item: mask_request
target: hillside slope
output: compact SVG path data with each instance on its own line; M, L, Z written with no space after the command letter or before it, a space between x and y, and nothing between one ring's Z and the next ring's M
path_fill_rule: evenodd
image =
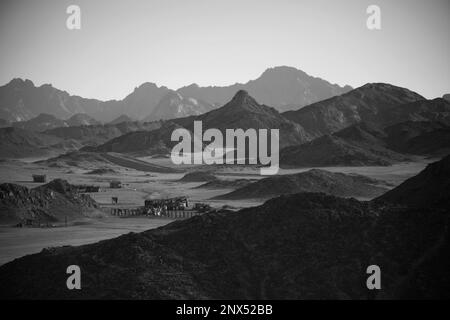
M290 194L302 192L321 192L335 196L346 197L355 197L372 198L388 190L384 187L378 186L381 182L361 175L352 175L340 173L333 173L325 170L313 169L308 171L296 174L280 175L259 180L229 193L216 197L216 199L228 199L232 200L241 199L266 199L285 194Z
M76 191L66 180L56 179L46 184L32 189L9 183L0 184L0 222L3 224L13 224L21 222L27 219L31 220L35 223L58 222L71 221L95 214L101 214L95 210L99 207L96 202L87 195L79 195Z

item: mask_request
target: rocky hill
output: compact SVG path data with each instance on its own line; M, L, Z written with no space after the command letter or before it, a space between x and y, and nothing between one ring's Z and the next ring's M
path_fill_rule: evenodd
M419 209L391 204L382 201L362 202L352 199L344 199L320 193L300 193L275 198L258 207L244 209L238 212L210 213L137 234L132 233L90 245L44 249L41 253L26 256L0 266L1 298L68 299L297 299L446 299L450 291L448 251L450 247L448 201L442 202L431 193L424 193L423 201L433 200ZM429 182L420 185L419 189L426 188L448 178L447 158L432 165L414 178ZM71 264L78 264L83 270L83 290L67 290L65 283L67 275L64 271ZM380 266L382 273L382 290L370 291L366 289L367 267L374 264ZM396 193L404 187L399 186L392 191Z
M407 121L390 126L384 129L387 136L385 140L388 148L401 153L439 157L450 153L450 126L441 122L431 121Z
M25 130L33 131L38 132L43 132L43 131L59 127L67 127L68 125L65 121L58 118L54 116L49 114L42 113L37 116L27 121L15 122L12 125L15 127L21 128Z
M193 98L187 98L183 97L180 93L173 91L169 91L159 102L154 109L143 121L147 121L164 120L173 119L195 115L199 115L205 113L214 109L214 106L204 101Z
M442 98L437 98L432 100L421 100L409 103L399 105L394 108L386 109L380 114L380 118L382 118L384 125L388 125L408 121L429 121L440 122L450 126L450 102Z
M113 125L123 123L133 122L134 120L128 116L124 114L123 114L108 123L108 124Z
M6 183L0 185L0 222L3 224L15 224L30 219L33 223L64 222L66 218L71 221L85 217L100 214L97 210L98 206L96 202L87 195L82 195L77 193L75 188L66 181L59 179L55 179L47 184L31 189L16 184Z
M46 155L54 149L61 150L67 145L58 145L62 143L60 138L44 134L12 127L5 128L0 128L0 158L18 158L38 156Z
M179 181L182 182L206 182L218 180L216 176L209 172L199 171L193 171L195 172L190 172L184 175Z
M127 133L137 131L149 131L160 128L163 122L148 122L144 123L140 122L123 122L113 125L109 124L103 125L97 125L66 127L61 127L45 131L46 134L58 137L64 139L73 139L84 145L96 146Z
M261 206L242 210L236 213L210 213L141 233L131 233L117 238L79 247L66 247L45 249L40 253L17 259L0 267L1 299L29 298L38 299L311 299L417 299L444 298L448 296L450 282L447 276L450 263L447 258L448 244L448 211L428 208L424 210L382 208L352 199L343 199L316 193L302 193L273 199ZM366 290L366 268L373 263L382 267L382 289L377 292ZM82 267L82 290L67 290L65 283L67 275L64 271L70 263Z
M315 137L319 137L326 134L331 134L354 124L363 121L384 127L386 119L385 115L390 109L403 104L424 100L425 98L410 90L383 83L374 83L372 84L367 84L342 95L312 104L299 110L286 112L281 114L286 118L299 124L311 135Z
M103 144L95 148L90 149L90 151L101 152L137 153L142 154L165 154L170 153L172 148L177 142L171 141L172 132L177 128L181 127L172 122L164 122L160 127L154 130L144 131L136 131L127 133L110 140Z
M193 121L202 121L203 130L210 128L215 128L220 130L224 134L226 129L241 129L245 130L250 129L279 129L280 133L279 142L281 147L294 144L298 144L307 141L309 137L302 127L297 124L286 119L277 111L273 108L260 104L245 91L242 90L237 92L230 101L220 108L198 116L174 120L173 121L193 132Z
M74 114L73 116L66 120L67 125L71 127L76 126L83 126L98 125L101 123L85 113L77 113L79 114Z
M412 155L417 155L438 157L446 154L450 149L450 127L443 123L431 121L408 121L403 123L398 123L382 129L373 125L361 122L341 130L331 135L326 135L300 145L284 148L280 153L280 164L284 166L305 167L334 166L341 166L390 165L394 163L411 160Z
M450 208L450 155L448 155L440 161L430 164L421 172L417 175L407 180L394 189L377 198L377 201L382 201L416 207L422 207L433 206L439 204L445 206L447 209Z
M216 199L228 199L232 200L243 199L267 199L286 194L292 194L302 192L321 192L335 196L346 197L373 198L387 191L386 186L381 186L381 182L361 175L351 174L335 173L324 170L317 169L313 169L308 171L295 174L281 175L265 178L246 185L236 190L221 196L216 197Z

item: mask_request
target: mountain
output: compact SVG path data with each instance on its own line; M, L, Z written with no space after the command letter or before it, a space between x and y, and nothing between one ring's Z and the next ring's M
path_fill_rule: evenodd
M159 87L153 83L147 82L138 87L122 100L101 101L96 99L89 99L69 94L48 84L36 87L31 80L14 79L7 84L0 87L0 118L13 122L29 120L44 112L61 119L66 119L78 113L85 113L97 120L106 123L123 114L135 119L142 119L151 114L162 98L168 94L170 89L163 86ZM266 70L258 79L242 84L238 84L226 87L199 87L195 85L187 86L176 91L184 97L194 99L205 105L222 105L231 99L236 92L241 89L247 90L263 103L284 110L291 108L296 108L349 91L351 88L347 86L343 88L320 79L312 77L297 69L288 67L277 67Z
M222 107L198 116L191 116L183 118L174 119L165 123L158 129L146 132L133 132L113 139L104 144L99 146L91 151L104 152L136 153L153 154L163 154L170 153L172 148L179 142L170 140L173 131L178 128L184 128L193 133L194 121L202 121L203 131L209 128L216 128L221 130L224 134L226 129L235 129L240 128L244 130L251 129L280 129L280 137L279 141L281 146L296 144L300 143L308 139L307 135L298 124L289 121L284 118L273 108L258 104L247 92L241 90L234 96L232 100Z
M353 174L334 173L325 170L313 169L308 171L295 174L281 175L265 178L246 185L231 192L217 197L214 199L229 199L233 200L240 199L267 199L286 194L292 194L302 192L321 192L335 196L346 197L372 198L385 192L387 188L379 186L381 182L364 176Z
M65 119L77 113L82 113L87 111L91 112L99 107L100 101L92 99L86 99L75 96L70 96L67 92L59 90L48 84L37 87L30 80L15 79L0 88L0 118L12 121L24 121L29 120L42 113L50 114L60 119Z
M180 126L172 122L164 122L160 128L149 131L136 131L127 133L110 140L105 143L94 148L90 148L89 151L100 152L136 153L141 154L163 154L170 153L173 146L177 144L177 142L172 142L171 139L172 132Z
M233 212L209 213L140 233L130 233L117 238L77 247L69 246L45 249L40 253L26 256L0 266L1 299L248 299L446 299L450 291L449 228L449 210L438 203L420 209L408 208L340 198L319 193L299 193L272 199L260 206ZM60 271L75 263L82 267L82 290L68 290L64 285L68 274ZM367 290L366 281L369 276L366 272L369 265L381 266L382 273L382 290Z
M161 99L154 109L143 121L165 120L185 117L193 115L199 115L205 113L214 109L214 106L206 102L192 98L186 98L177 92L171 90Z
M15 127L18 127L27 130L39 132L47 131L53 129L58 128L62 128L75 126L79 126L98 125L99 122L86 114L76 114L66 120L62 120L50 114L43 113L38 115L38 116L26 121L14 122L11 124Z
M408 121L435 121L444 123L450 126L450 102L440 98L430 100L421 100L396 106L396 107L384 111L383 117L385 125Z
M135 121L128 116L123 114L124 115L121 115L110 122L107 124L113 125L123 123L131 122Z
M280 111L295 109L335 96L340 95L353 89L348 86L342 87L328 82L319 78L315 78L296 68L283 66L270 68L263 72L261 76L244 84L237 83L233 85L221 87L200 87L194 84L176 90L183 95L206 101L215 105L222 105L229 101L238 90L245 90L258 101L263 104L273 107Z
M66 121L67 125L71 127L76 126L83 126L98 125L101 123L85 113L79 113L74 115L67 120Z
M388 148L400 153L441 157L446 154L450 153L450 126L441 122L433 121L407 121L384 128L384 131L387 135L386 142Z
M77 141L84 145L89 145L94 146L105 143L107 141L133 131L148 131L156 129L160 127L162 123L160 122L148 122L144 123L140 122L121 122L114 125L107 124L105 125L96 125L69 127L61 127L45 131L46 134L51 135L65 139L72 139Z
M168 94L170 90L164 86L159 87L153 83L147 82L135 88L133 92L126 97L122 102L124 106L123 113L131 117L139 120L144 118L150 114L158 104L161 100L164 97Z
M60 119L66 119L76 114L85 113L98 120L104 122L110 121L118 117L122 114L126 114L132 117L141 118L147 115L163 96L167 93L168 89L164 87L159 87L150 83L145 83L136 89L121 101L116 100L102 101L94 99L88 99L73 95L70 95L66 92L55 88L51 85L47 84L37 87L30 80L14 79L6 85L0 87L0 118L13 122L29 120L42 113L50 114Z
M301 126L284 118L280 113L273 108L260 104L244 90L239 90L230 101L223 106L219 108L198 116L172 120L185 128L193 131L193 125L194 121L202 121L203 130L214 128L219 129L223 134L228 129L241 129L245 130L250 129L279 129L280 133L279 142L281 147L294 144L298 144L306 141L310 138Z
M450 208L450 155L448 155L439 161L428 165L424 170L417 175L405 181L394 189L384 194L376 199L377 201L381 201L400 204L412 207L423 207L432 206L439 204L447 208Z
M331 134L358 122L364 121L382 126L392 123L390 119L389 110L400 105L426 99L407 89L394 86L389 84L377 83L372 84L368 84L341 95L322 101L315 103L301 109L294 111L289 111L281 114L286 118L299 124L311 135L315 137L319 137L326 134Z
M309 142L296 146L292 146L285 148L280 151L280 164L283 166L308 167L345 166L385 166L398 162L410 160L408 156L403 155L387 148L386 138L386 134L382 131L374 126L361 122L339 131L332 135L326 135L315 139Z
M26 121L14 122L12 125L16 127L31 131L42 132L51 129L59 127L66 127L69 125L63 120L59 119L54 116L49 114L42 113L38 115L38 116Z
M18 223L26 219L32 220L39 223L54 222L64 222L67 217L68 221L79 219L96 212L98 205L89 195L80 195L66 180L56 179L44 185L31 189L14 184L8 183L0 184L0 222L9 224Z
M53 145L61 143L61 139L56 137L13 127L9 127L5 128L0 128L0 158L20 158L25 157L40 156L48 154Z

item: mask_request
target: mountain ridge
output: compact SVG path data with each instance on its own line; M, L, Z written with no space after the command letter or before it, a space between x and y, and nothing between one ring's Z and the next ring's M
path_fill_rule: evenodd
M133 118L142 119L150 114L159 102L171 89L164 86L159 86L150 82L146 82L136 88L129 94L121 100L105 100L84 98L53 87L49 83L36 87L31 80L16 78L0 87L0 117L11 122L28 120L42 113L49 113L61 119L66 119L77 113L86 113L100 122L108 122L124 113ZM349 87L342 88L337 85L333 85L324 80L308 76L300 82L288 85L292 73L303 74L303 71L290 67L276 67L267 70L275 69L280 73L275 82L272 86L261 76L268 74L263 72L260 77L247 83L221 87L202 87L191 85L174 90L179 93L187 99L192 98L214 105L220 105L226 102L240 89L247 89L265 104L272 105L282 110L282 105L288 105L299 107L348 91ZM286 95L286 87L290 93ZM290 99L284 101L288 95Z

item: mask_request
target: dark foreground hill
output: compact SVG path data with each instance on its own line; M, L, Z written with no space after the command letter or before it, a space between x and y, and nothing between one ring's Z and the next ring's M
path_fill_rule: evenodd
M362 202L352 199L344 199L317 193L301 193L275 198L258 207L245 209L235 213L211 213L172 223L164 227L140 233L131 233L117 238L83 246L44 249L41 253L17 259L0 267L1 298L67 299L80 298L174 299L370 299L374 298L393 299L411 298L415 299L448 298L450 294L449 223L449 211L445 204L437 202L416 209L398 206L390 206L382 202ZM66 290L66 267L73 264L80 265L82 290ZM366 288L367 267L375 264L381 268L382 290L372 292ZM434 185L431 179L426 187Z
M450 154L440 161L430 164L421 172L417 175L407 180L394 189L380 196L377 200L417 207L430 206L438 204L445 205L446 209L450 209Z
M228 199L232 200L241 199L266 199L285 194L292 194L302 192L321 192L332 195L343 197L355 197L372 198L385 192L387 188L379 186L380 181L360 175L352 174L335 173L324 170L317 169L313 169L308 171L295 174L285 175L281 175L265 178L244 186L224 195L216 197L218 199Z
M9 224L23 222L30 219L33 223L60 222L64 222L67 217L69 221L100 213L96 210L98 207L97 203L87 195L78 194L75 188L66 181L59 179L55 179L47 184L31 189L16 184L6 183L0 185L0 222Z

